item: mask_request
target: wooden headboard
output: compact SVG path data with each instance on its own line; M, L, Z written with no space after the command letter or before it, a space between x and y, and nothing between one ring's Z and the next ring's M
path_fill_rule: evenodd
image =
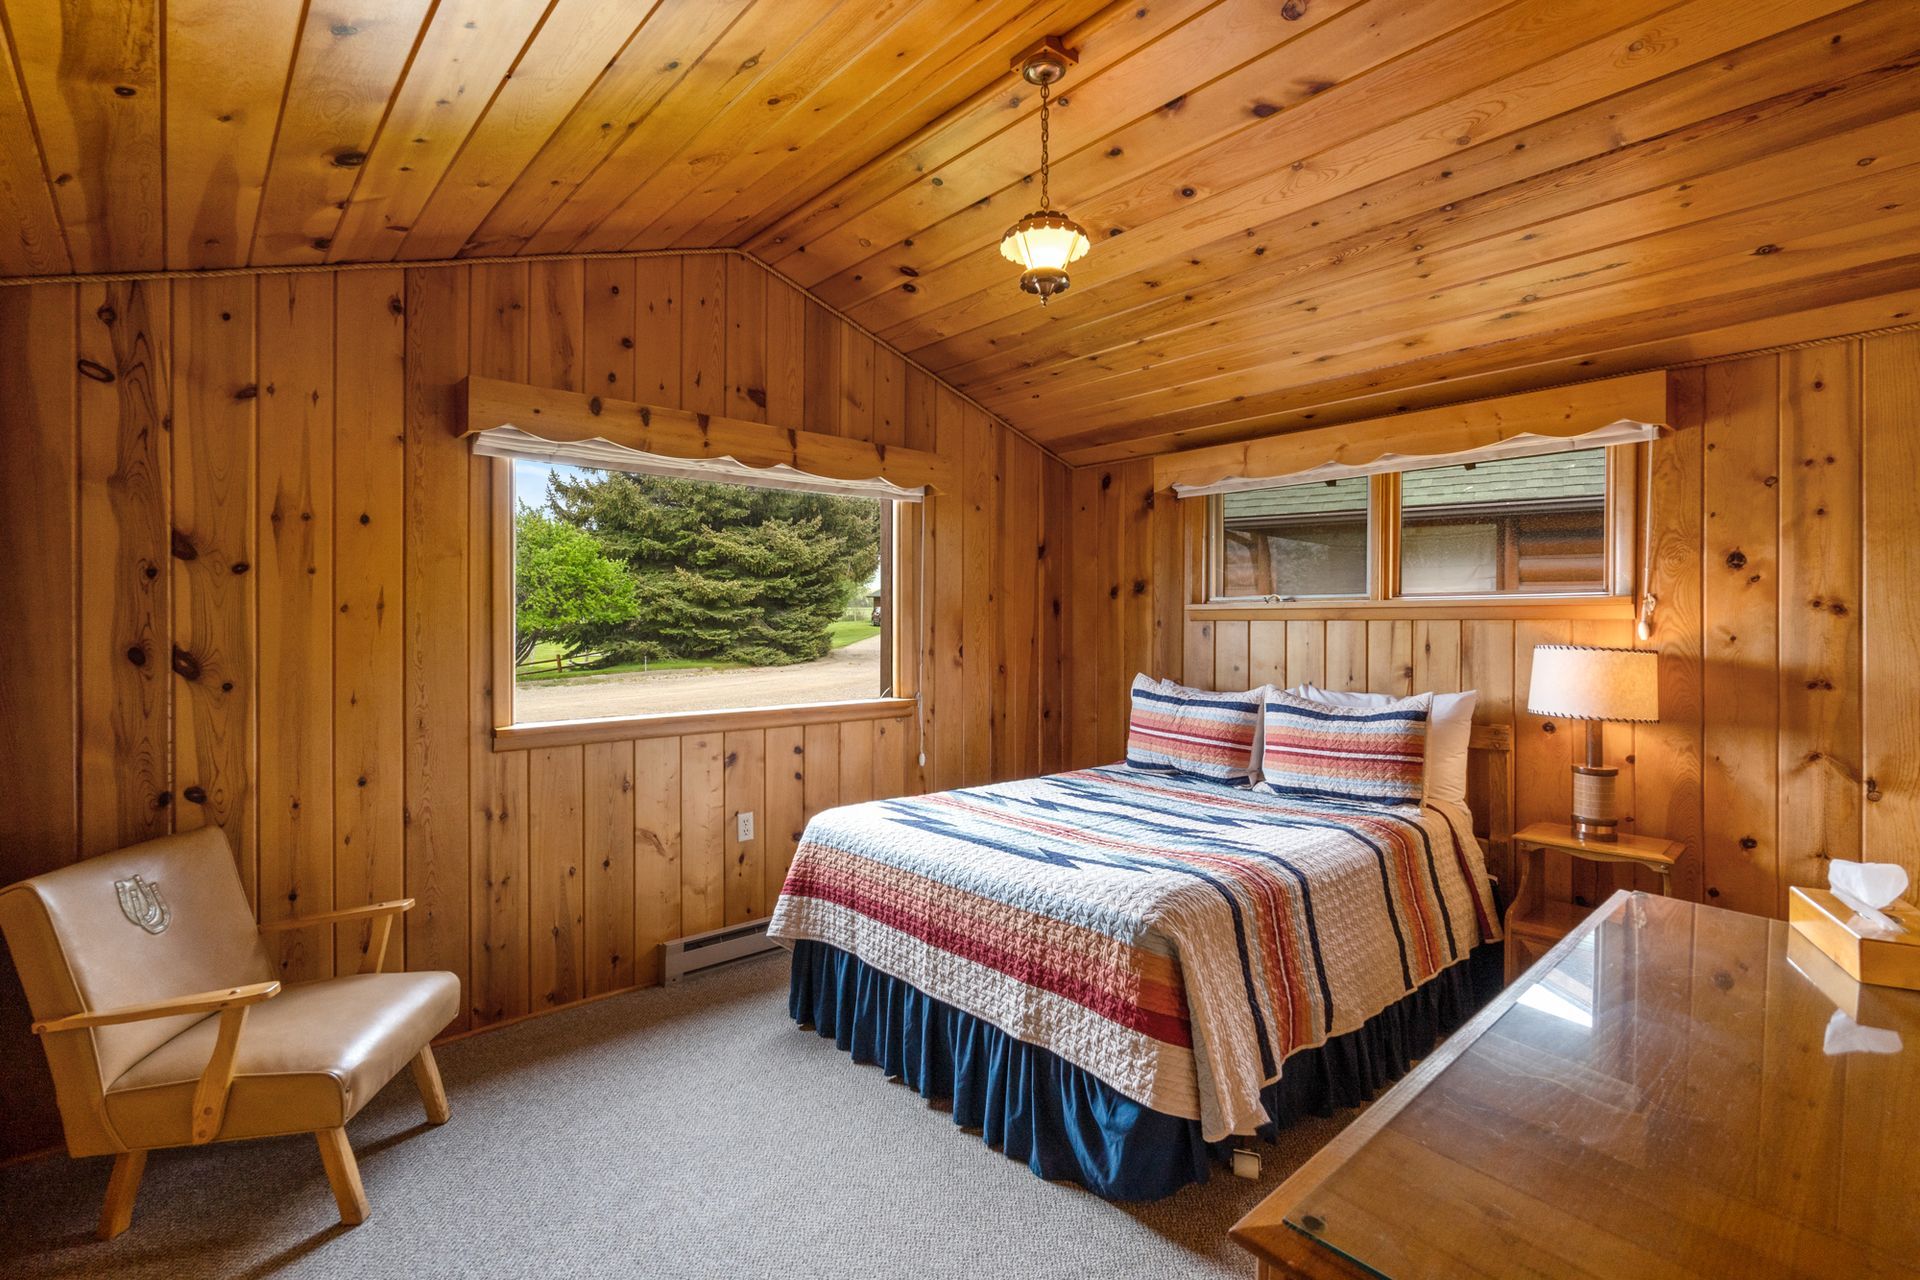
M1467 792L1476 835L1482 844L1489 873L1499 880L1505 892L1512 893L1514 811L1513 802L1513 732L1511 726L1474 724L1469 743Z

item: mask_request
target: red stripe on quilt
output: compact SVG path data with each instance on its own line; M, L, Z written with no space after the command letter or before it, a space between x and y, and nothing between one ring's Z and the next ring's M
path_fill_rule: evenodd
M813 875L812 865L796 860L784 892L831 902L911 936L928 945L992 969L1018 981L1068 999L1113 1022L1177 1047L1192 1048L1191 1029L1187 1016L1161 1013L1127 995L1099 985L1090 974L1063 969L1050 962L1043 934L1058 923L1035 919L1038 927L1025 936L975 916L964 929L950 924L957 911L928 909L936 895L952 907L959 894L921 891L925 902L918 907L852 862L830 881ZM1184 998L1172 992L1154 992L1155 1002L1184 1008ZM1154 984L1135 973L1143 988Z

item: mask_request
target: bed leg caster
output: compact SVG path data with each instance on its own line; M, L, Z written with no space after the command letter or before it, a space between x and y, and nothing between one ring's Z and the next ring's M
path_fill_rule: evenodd
M1232 1171L1236 1177L1249 1180L1258 1180L1261 1175L1262 1162L1259 1154L1252 1149L1239 1148L1232 1151Z

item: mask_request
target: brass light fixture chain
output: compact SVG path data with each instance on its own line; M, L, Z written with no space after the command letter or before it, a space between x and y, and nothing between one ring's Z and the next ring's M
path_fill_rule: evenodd
M1000 241L1001 256L1023 267L1019 285L1024 292L1037 296L1043 306L1055 295L1070 287L1069 265L1087 254L1089 243L1084 228L1054 208L1051 193L1051 90L1078 58L1076 52L1066 49L1060 38L1051 36L1013 61L1013 67L1022 79L1039 90L1039 206L1013 224Z
M1041 131L1041 171L1042 187L1040 207L1043 211L1052 209L1049 195L1050 165L1049 153L1050 142L1049 85L1043 82L1039 87L1041 103L1040 117Z

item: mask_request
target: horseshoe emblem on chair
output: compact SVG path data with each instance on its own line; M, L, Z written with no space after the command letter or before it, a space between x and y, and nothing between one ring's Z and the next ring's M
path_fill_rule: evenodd
M171 913L156 884L149 884L139 875L115 881L115 888L122 911L128 920L144 929L147 933L156 935L165 931L171 921Z

